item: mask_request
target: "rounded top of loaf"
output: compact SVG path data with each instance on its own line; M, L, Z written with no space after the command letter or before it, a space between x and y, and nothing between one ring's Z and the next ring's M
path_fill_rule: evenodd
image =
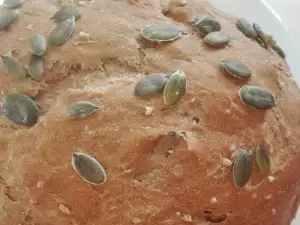
M59 46L49 46L44 54L44 75L38 80L28 78L18 82L10 79L0 65L0 95L2 99L10 92L19 92L29 95L37 102L40 114L38 122L30 128L17 127L1 117L0 156L0 183L3 189L0 217L4 224L76 224L80 225L183 224L193 221L197 224L223 223L232 225L241 224L246 220L248 225L267 224L287 224L292 220L299 201L292 196L297 196L299 151L299 92L284 61L273 51L266 50L256 42L244 36L235 26L235 18L217 10L207 3L199 1L190 1L177 7L157 1L141 0L133 2L104 0L74 2L83 14L76 21L75 30L70 40ZM26 0L21 7L19 16L8 29L0 33L0 54L10 53L26 66L30 57L29 38L38 33L48 36L55 25L51 18L60 7L57 1ZM187 90L180 102L173 107L166 107L161 95L145 99L134 96L134 88L139 79L151 73L173 74L178 68L185 72L187 83ZM237 188L232 179L231 163L239 149L254 151L259 144L263 144L270 153L272 167L269 175L273 180L254 171L246 187ZM226 48L216 49L208 47L189 24L192 18L202 14L214 15L222 26L222 31L233 38ZM84 181L71 167L72 152L86 152L94 156L101 164L107 173L107 181L102 185L94 186ZM176 25L187 33L175 41L145 48L140 41L140 30L147 25L159 23ZM237 91L245 84L261 85L276 97L277 106L267 111L254 110L242 104ZM249 80L237 80L226 75L219 67L218 61L225 58L240 59L253 73ZM68 106L77 101L90 101L100 109L83 120L67 120L66 113Z

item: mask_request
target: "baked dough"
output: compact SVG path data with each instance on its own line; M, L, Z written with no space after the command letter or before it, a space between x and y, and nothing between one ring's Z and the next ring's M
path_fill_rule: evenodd
M299 155L300 143L299 91L285 63L275 52L264 49L256 42L245 37L235 26L235 18L216 9L206 2L198 1L187 1L177 7L168 5L167 1L141 0L128 2L123 0L80 1L82 17L76 21L76 30L72 38L61 46L48 48L45 54L45 73L40 80L27 79L19 82L11 80L0 66L0 87L2 99L7 93L18 91L30 95L39 103L40 115L38 123L30 128L17 127L1 117L0 142L0 220L2 225L127 225L131 224L154 225L179 225L188 224L203 225L215 223L234 225L289 225L299 204L300 188ZM27 0L21 5L19 18L5 31L0 33L0 54L11 53L26 66L30 57L28 39L37 32L48 36L55 24L49 19L60 8L59 1L42 0ZM141 77L151 73L173 74L179 68L183 70L187 78L187 92L177 107L165 108L161 95L147 100L133 96L135 84ZM239 148L253 150L260 144L264 144L271 154L271 170L267 177L254 172L245 188L238 188L233 184L230 162ZM215 16L222 25L222 31L234 38L225 49L210 49L187 23L192 16L207 14ZM189 33L174 42L140 50L138 35L143 26L156 23L168 23L177 25ZM103 166L107 172L107 183L97 186L86 183L72 168L71 157L74 150L92 154ZM242 104L238 96L238 89L245 84L262 85L276 97L278 106L268 111L254 110ZM252 77L247 81L235 80L225 75L218 67L218 59L231 58L242 60L252 71ZM66 109L72 103L79 100L90 101L99 106L101 110L85 119L73 121L66 119Z

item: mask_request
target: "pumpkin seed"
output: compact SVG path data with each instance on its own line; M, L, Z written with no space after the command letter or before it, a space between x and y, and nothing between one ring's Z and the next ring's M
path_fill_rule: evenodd
M256 172L260 170L259 169L257 165L258 164L254 162L256 162L256 153L257 151L256 150L252 152L252 159L253 165L252 163L253 167L252 171Z
M259 170L261 174L265 174L269 172L270 170L270 156L268 151L261 145L260 144L257 148L255 156L256 156L256 162Z
M146 76L139 80L135 87L135 95L141 97L150 97L154 95L162 93L164 90L164 88L169 78L166 74L154 73L155 74L150 74Z
M32 126L37 122L38 116L38 110L37 105L33 99L26 95L19 93L11 93L7 95L6 95L3 100L3 106L2 104L3 112L4 116L11 121L16 124L28 126Z
M241 87L239 91L239 95L242 102L243 103L248 106L255 109L266 110L270 109L276 106L276 103L274 97L266 90L262 87L255 85L246 85L242 87Z
M283 50L278 44L274 44L272 47L277 53L278 55L284 59L285 59L286 56L284 51Z
M219 31L214 31L216 32L211 32L205 36L204 41L207 44L214 47L224 47L231 41L231 37L228 37L230 36L224 34Z
M41 56L46 50L47 46L47 42L44 36L40 34L37 34L30 38L29 45L32 52L33 53L36 55Z
M221 24L213 17L208 15L204 15L199 18L201 19L195 20L191 22L192 26L196 27L201 34L206 35L211 32L221 31Z
M53 17L51 17L52 20L57 23L60 23L74 16L76 20L81 17L81 13L80 12L77 8L69 6L63 6L62 8L55 13Z
M40 56L32 54L29 63L28 68L28 72L30 76L34 78L38 78L44 73L44 69L43 64L44 64L42 56Z
M68 119L81 119L85 118L89 116L98 110L98 106L88 101L79 101L70 105L70 106L67 111L67 115Z
M2 60L3 67L5 71L10 78L15 79L17 80L26 78L26 72L22 64L15 58L11 56L1 56Z
M251 153L247 150L243 149L239 149L241 150L238 150L236 157L233 164L233 180L236 186L241 188L242 187L249 181L252 171L252 158Z
M172 106L178 103L183 96L185 95L187 88L187 84L186 77L183 70L182 69L178 69L175 73L171 75L165 86L163 94L164 104L168 106Z
M4 29L9 25L13 22L12 21L18 16L19 12L20 14L19 10L3 10L3 8L0 12L0 31Z
M251 38L255 38L257 37L257 33L255 29L254 29L252 24L250 24L247 20L243 18L239 18L236 23L237 27L242 31L244 35Z
M262 42L263 46L263 47L267 48L269 47L268 44L268 40L265 34L262 30L260 26L258 24L254 23L253 22L253 27L254 29L257 33L257 38Z
M153 42L168 42L173 41L177 39L181 36L187 33L184 32L184 31L177 27L172 25L166 24L156 24L154 25L148 25L144 27L141 31L141 36L146 39Z
M88 154L79 152L76 152L72 153L72 166L75 171L83 178L83 180L91 184L98 185L102 184L106 182L107 178L106 172L102 166L95 158Z
M192 20L191 22L190 20L190 24L193 26L195 26L197 23L198 22L203 19L205 18L209 18L207 17L212 18L214 19L215 18L207 14L203 14L201 15L200 15Z
M238 60L230 59L224 59L219 61L220 65L229 75L230 75L236 78L242 79L246 79L250 78L252 74L248 67L244 64Z
M23 0L4 0L3 2L3 6L9 8L14 8L19 6L25 1Z
M50 34L49 40L49 44L54 45L58 45L62 44L66 41L70 39L74 30L75 26L75 18L74 16L62 22L57 24Z
M266 34L265 34L268 44L268 46L274 47L272 46L276 45L276 41L274 39L272 35Z

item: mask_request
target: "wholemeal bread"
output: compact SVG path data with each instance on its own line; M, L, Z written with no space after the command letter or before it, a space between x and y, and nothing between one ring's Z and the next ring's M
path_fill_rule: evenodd
M49 46L43 56L45 72L40 79L12 80L0 66L0 82L1 98L12 92L20 92L32 97L38 104L39 118L36 124L30 127L17 126L1 116L0 157L0 225L127 225L131 224L154 225L179 225L188 224L203 225L215 223L234 225L289 225L299 205L300 183L299 163L300 159L300 119L299 114L300 94L285 62L272 50L264 49L255 41L244 36L235 25L236 18L219 11L206 2L197 1L175 2L147 0L131 1L117 0L74 2L83 14L77 21L72 38L59 46ZM2 55L10 53L26 66L30 55L28 39L39 32L47 37L55 25L50 19L60 7L59 1L43 0L26 0L19 9L19 16L5 31L0 32L0 51ZM138 80L151 73L173 74L178 69L183 69L187 80L187 92L175 107L166 107L161 95L146 99L137 97L133 93ZM238 149L246 149L253 152L260 143L270 152L271 170L267 175L261 175L255 168L248 183L240 189L233 182L231 164ZM188 23L192 18L202 14L212 15L221 23L223 32L233 38L227 47L218 49L208 47ZM187 33L173 42L141 49L140 31L144 26L159 23L175 24ZM100 162L107 174L107 181L101 185L93 185L84 181L72 167L71 158L73 152L87 152ZM241 103L238 92L244 84L261 85L276 97L277 106L268 110L254 110ZM226 75L219 67L218 61L226 58L242 60L253 73L249 80L238 80ZM68 106L77 101L90 101L100 109L85 119L70 120L65 116Z

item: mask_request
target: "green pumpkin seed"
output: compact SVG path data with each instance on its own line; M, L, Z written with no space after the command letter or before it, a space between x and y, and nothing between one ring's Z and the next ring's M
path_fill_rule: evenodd
M252 163L253 167L252 171L254 172L258 172L259 170L259 169L256 162L256 152L258 151L254 150L256 151L252 151L252 159L253 165Z
M255 109L263 110L267 110L272 108L276 106L276 103L274 97L266 90L262 87L255 85L246 85L242 87L241 87L239 91L239 95L242 102L243 103L248 106Z
M20 13L19 10L6 10L0 9L1 10L0 13L0 31L5 29L6 27L12 23L12 22L19 14Z
M184 32L184 31L177 27L172 25L166 24L156 24L154 25L149 25L145 27L141 30L141 36L146 39L153 42L168 42L173 41L177 39L181 36L187 33Z
M168 106L172 106L178 103L183 96L185 95L187 88L187 84L186 77L183 71L184 70L178 69L175 73L171 75L165 86L163 94L164 104Z
M257 148L256 153L255 152L257 166L261 174L265 174L269 172L270 170L270 155L268 151L261 145L260 144Z
M76 102L71 105L70 106L67 111L67 118L70 119L81 119L85 118L89 116L98 110L98 106L90 102L86 101L80 101Z
M285 59L286 56L284 51L283 50L278 44L274 44L272 47L277 53L281 58Z
M139 97L150 97L154 95L162 93L164 90L164 88L169 78L166 74L154 73L155 74L150 74L146 76L139 80L135 87L135 95Z
M107 175L103 167L102 166L95 158L88 154L79 152L75 152L73 153L72 154L72 166L75 171L83 178L83 180L91 184L96 185L104 184L105 183L107 179Z
M204 41L207 44L213 47L224 47L231 41L231 37L228 36L219 31L214 31L216 32L211 32L205 36Z
M224 59L219 61L220 65L229 75L230 75L236 78L242 79L246 79L250 78L252 74L248 67L238 60L230 59Z
M221 31L221 25L214 17L206 15L204 15L199 18L201 19L196 20L196 19L191 22L192 26L196 27L201 34L206 35L211 32Z
M47 42L44 36L40 34L37 34L30 38L29 44L31 52L35 54L36 55L41 56L46 50L47 46Z
M62 44L66 41L70 39L74 30L75 26L75 18L73 17L70 18L62 22L57 24L50 34L49 40L49 44L54 45L58 45Z
M266 34L265 34L268 44L268 46L274 47L272 46L276 45L276 41L274 40L272 35Z
M2 104L3 112L4 116L8 119L14 123L19 125L32 126L37 122L38 116L38 110L37 105L34 100L28 96L20 93L11 93L7 95L6 95L3 101L3 106Z
M238 150L236 157L233 164L233 171L232 169L233 175L233 180L236 186L240 188L244 186L249 181L252 171L252 156L250 152L247 150L242 149Z
M250 24L247 20L243 18L239 18L236 23L237 27L244 33L244 35L250 38L255 38L257 37L257 33L255 29L254 29L252 24Z
M42 56L40 56L32 54L29 63L28 68L28 72L30 76L34 78L38 78L44 73L44 69L43 64L44 64Z
M201 20L205 18L213 18L213 19L215 18L207 14L203 14L195 18L191 21L190 22L191 25L194 26Z
M258 37L257 35L257 39L259 39L262 43L265 48L266 48L270 47L268 45L268 40L265 34L262 30L260 26L258 24L254 23L253 22L253 27L257 33Z
M2 60L3 67L8 76L13 79L20 80L26 78L26 72L22 64L15 58L11 56L1 56Z
M75 17L75 21L76 20L81 17L81 13L80 12L77 8L69 6L63 6L62 8L55 13L53 17L51 17L52 20L57 23L60 23L72 17L73 16Z
M14 8L19 6L25 1L23 0L4 0L3 2L3 6L9 8Z

